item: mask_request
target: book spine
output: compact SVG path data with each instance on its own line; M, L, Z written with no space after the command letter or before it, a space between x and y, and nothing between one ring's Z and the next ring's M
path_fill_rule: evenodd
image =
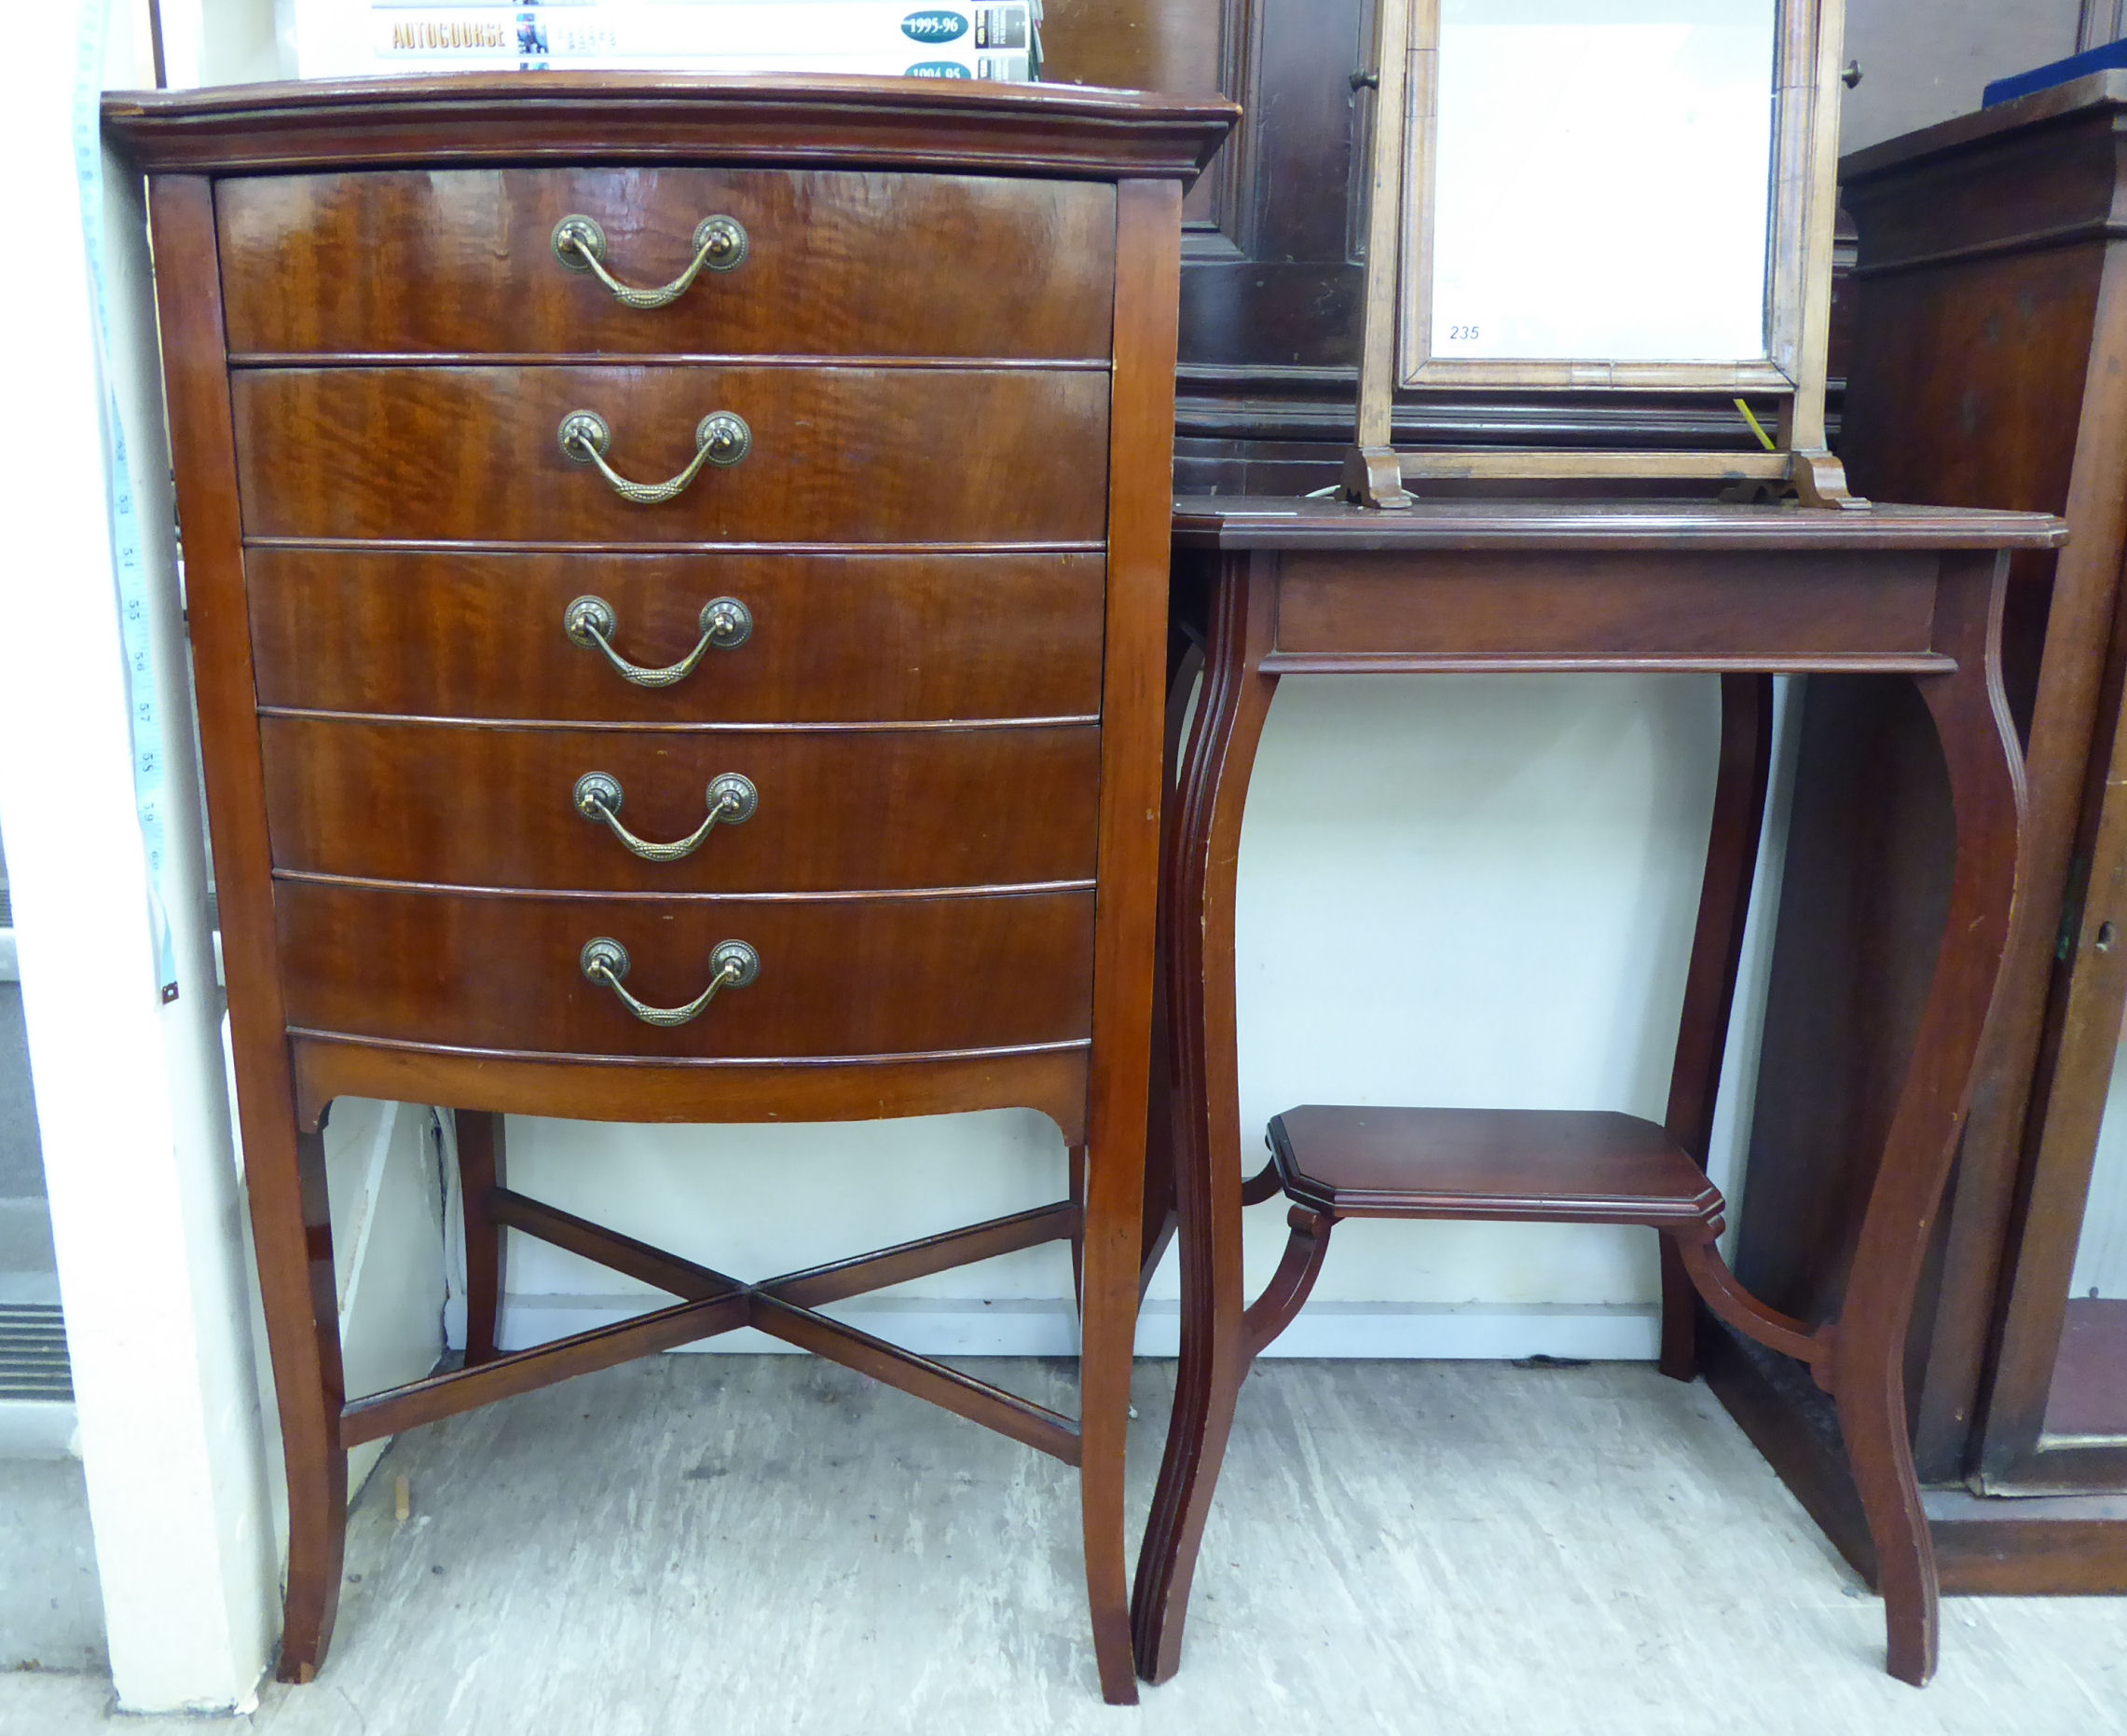
M524 66L638 67L734 72L833 72L1026 81L1035 75L1037 50L1031 9L1024 0L995 6L913 7L900 0L669 0L665 4L584 3L443 6L377 0L368 7L367 65L326 65L307 58L300 68L308 77L347 72L503 69Z

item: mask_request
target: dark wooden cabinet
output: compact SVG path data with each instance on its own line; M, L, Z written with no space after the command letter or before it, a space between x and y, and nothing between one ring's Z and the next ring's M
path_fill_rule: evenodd
M2127 1390L2100 1401L2095 1384L2127 1378L2127 1303L2080 1310L2064 1350L2068 1285L2127 990L2127 845L2114 779L2126 644L2120 580L2127 516L2127 78L2109 73L1859 151L1842 165L1846 202L1859 230L1844 452L1855 487L1876 498L2057 512L2072 526L2065 550L2017 555L2003 648L2008 700L2027 749L2029 809L2002 1006L1981 1054L1971 1114L1906 1358L1916 1452L1949 1590L2127 1590ZM1943 917L1939 846L1950 822L1938 771L1932 791L1887 800L1901 765L1930 772L1922 718L1892 697L1813 679L1806 702L1788 871L1790 888L1851 880L1898 887L1895 899L1851 898L1786 949L1776 967L1737 1270L1779 1306L1818 1319L1844 1293L1859 1223L1858 1183L1906 1049ZM1711 1363L1725 1398L1857 1565L1869 1565L1849 1488L1826 1445L1821 1402L1787 1373L1730 1345ZM2009 1491L2094 1497L2038 1504L1989 1498Z
M1122 1484L1146 1118L1177 291L1183 192L1231 126L1228 103L972 84L529 75L271 87L109 100L109 128L146 173L247 1178L284 1442L291 1530L281 1677L307 1681L325 1656L342 1573L348 1448L549 1382L748 1324L935 1401L1077 1468L1098 1676L1108 1700L1132 1702ZM632 1121L854 1120L1010 1104L1047 1112L1072 1150L1070 1199L808 1272L749 1282L694 1265L510 1190L502 1114ZM340 1095L432 1101L459 1111L468 1271L468 1367L350 1400L341 1370L321 1126ZM820 1304L1052 1239L1071 1242L1081 1279L1080 1415L1067 1417L814 1313ZM505 1237L536 1236L669 1292L675 1303L620 1324L502 1355L496 1339Z

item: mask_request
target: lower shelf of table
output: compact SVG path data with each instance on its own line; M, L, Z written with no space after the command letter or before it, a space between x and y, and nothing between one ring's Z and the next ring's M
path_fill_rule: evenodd
M1281 1183L1291 1198L1335 1215L1640 1224L1665 1229L1718 1232L1723 1199L1697 1164L1654 1122L1614 1112L1489 1110L1307 1105L1272 1118L1269 1132Z

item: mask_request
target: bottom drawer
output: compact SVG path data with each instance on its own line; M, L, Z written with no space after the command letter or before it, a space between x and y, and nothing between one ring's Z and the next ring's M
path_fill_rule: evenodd
M1091 891L975 896L874 897L589 897L359 889L281 882L275 891L285 1005L291 1028L437 1046L517 1052L763 1060L995 1049L1084 1041L1091 1032L1093 899ZM594 936L617 939L631 957L624 986L650 1005L676 1008L694 999L712 977L711 951L723 940L743 940L760 955L759 977L744 988L726 988L692 1022L667 1029L640 1021L610 989L584 977L579 956Z

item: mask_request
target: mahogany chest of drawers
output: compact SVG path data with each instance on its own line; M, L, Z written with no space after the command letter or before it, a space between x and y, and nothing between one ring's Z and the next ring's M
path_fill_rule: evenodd
M1081 1467L1089 1590L1103 1691L1132 1700L1120 1472L1138 1273L1158 816L1180 193L1231 124L1228 105L1059 89L537 75L250 89L111 100L107 124L146 173L250 1194L286 1447L292 1531L282 1677L306 1680L322 1661L337 1600L348 1447L573 1374L748 1324L885 1377ZM502 1165L503 1112L624 1120L852 1119L1011 1104L1046 1111L1074 1153L1070 1200L830 1268L750 1283L661 1253L510 1191ZM429 1100L459 1111L472 1314L465 1370L350 1401L341 1382L319 1127L340 1095ZM818 1304L1037 1241L1070 1237L1081 1260L1082 1415L1062 1416L827 1319ZM495 1345L502 1236L512 1227L591 1255L678 1298L626 1325L505 1355Z

